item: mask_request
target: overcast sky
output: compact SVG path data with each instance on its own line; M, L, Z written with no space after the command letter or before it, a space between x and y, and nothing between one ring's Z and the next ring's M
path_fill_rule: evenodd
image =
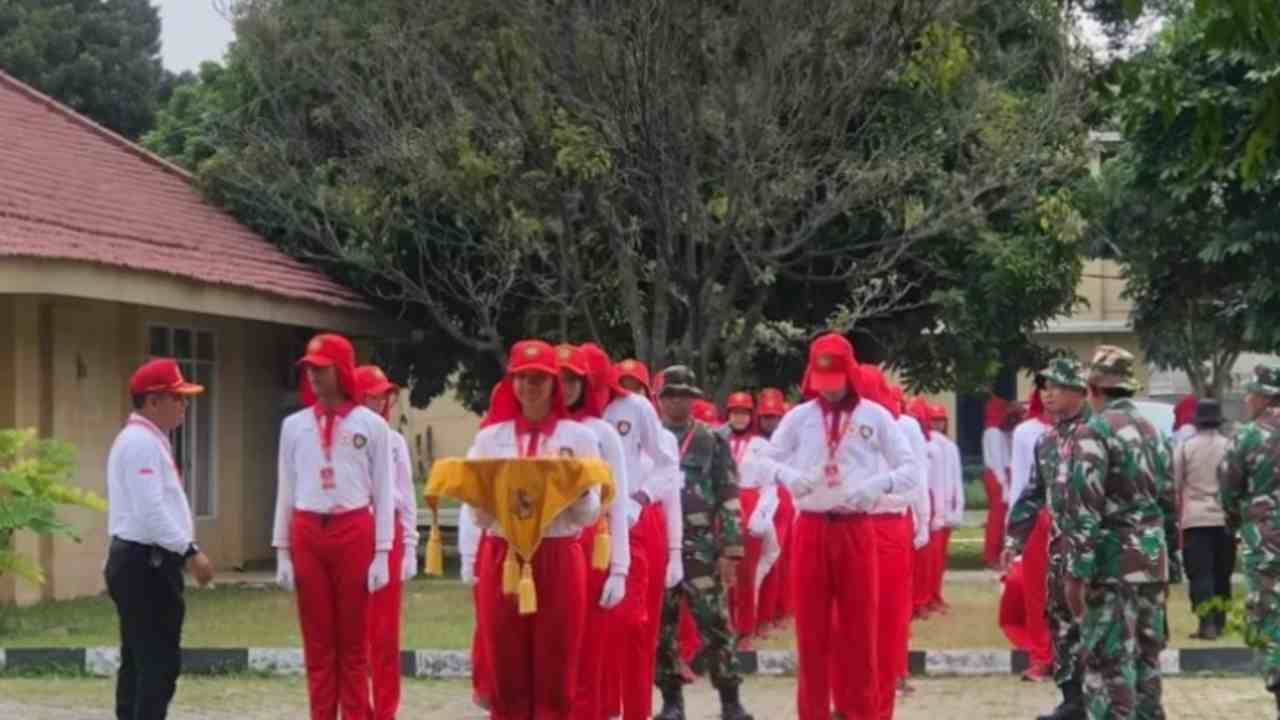
M162 22L162 56L165 67L175 72L197 69L200 63L206 60L221 60L226 47L233 38L233 31L229 22L217 12L214 6L215 0L153 0L159 6Z

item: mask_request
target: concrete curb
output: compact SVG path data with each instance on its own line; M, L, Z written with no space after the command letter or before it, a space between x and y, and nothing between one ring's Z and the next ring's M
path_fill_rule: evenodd
M302 650L295 648L184 648L182 656L183 672L193 674L207 674L252 672L276 675L301 675L304 671ZM91 647L87 648L0 648L0 670L9 673L69 672L105 677L115 675L120 665L120 653L117 647ZM929 677L984 676L1019 674L1029 666L1026 653L1004 649L966 649L937 651L912 651L909 656L909 668L912 676ZM1214 648L1165 650L1160 659L1163 674L1173 676L1185 674L1257 675L1261 667L1261 655L1243 646ZM470 655L468 651L450 650L413 650L401 652L402 676L432 679L462 679L470 676ZM745 673L780 677L795 676L797 660L791 651L758 651L738 654Z

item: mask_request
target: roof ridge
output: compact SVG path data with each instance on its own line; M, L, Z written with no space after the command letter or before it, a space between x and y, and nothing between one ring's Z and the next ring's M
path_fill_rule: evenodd
M65 118L71 122L91 132L112 144L169 173L196 187L196 181L194 175L185 169L148 150L140 145L98 123L93 120L0 69L0 84L8 86Z

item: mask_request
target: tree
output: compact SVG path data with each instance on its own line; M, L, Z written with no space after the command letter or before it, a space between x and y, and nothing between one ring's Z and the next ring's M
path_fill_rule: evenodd
M33 582L43 582L44 575L35 561L13 550L13 538L16 532L27 531L42 535L62 535L79 540L76 529L55 517L58 505L71 505L89 508L101 512L106 510L106 503L100 496L70 485L76 462L74 448L67 443L51 439L37 439L35 430L0 430L0 574L13 573Z
M157 108L180 80L163 69L159 55L161 26L158 10L147 0L0 0L0 68L12 75L126 137L135 139L151 128Z
M1280 263L1280 238L1274 230L1280 196L1280 181L1271 178L1246 179L1243 158L1220 157L1206 165L1197 149L1215 140L1206 137L1205 113L1228 134L1241 132L1252 123L1255 97L1250 56L1209 51L1203 39L1207 22L1189 10L1176 14L1152 48L1121 65L1106 105L1125 139L1120 149L1087 184L1085 203L1098 243L1098 252L1118 260L1127 278L1127 294L1134 304L1134 324L1150 360L1157 366L1185 371L1197 394L1221 399L1241 352L1280 349L1280 322L1275 321L1280 288L1271 278Z
M237 40L223 69L202 70L200 84L177 95L147 143L195 169L214 198L288 250L313 260L428 331L427 341L404 350L404 365L435 394L452 370L473 404L483 404L507 342L526 334L602 341L606 347L658 363L683 360L717 380L720 394L738 383L791 381L808 335L825 326L846 330L882 358L894 358L919 385L989 382L1000 354L1034 354L1029 333L1071 303L1079 266L1064 183L1083 169L1082 86L1053 2L811 3L799 13L789 3L583 2L566 5L484 2L265 2L237 3ZM916 350L924 330L948 340L919 361L896 353Z

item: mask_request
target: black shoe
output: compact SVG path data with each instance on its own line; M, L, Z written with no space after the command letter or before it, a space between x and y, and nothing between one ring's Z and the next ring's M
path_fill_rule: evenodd
M748 713L740 702L739 686L735 685L719 689L721 705L721 720L754 720L753 716Z
M663 706L661 711L658 715L654 716L654 720L685 720L684 706L683 701L683 686L676 686L674 687L665 687L661 689L663 700Z
M1038 716L1037 720L1086 720L1086 715L1084 709L1082 685L1078 682L1069 682L1060 686L1063 697L1063 701L1051 714Z

